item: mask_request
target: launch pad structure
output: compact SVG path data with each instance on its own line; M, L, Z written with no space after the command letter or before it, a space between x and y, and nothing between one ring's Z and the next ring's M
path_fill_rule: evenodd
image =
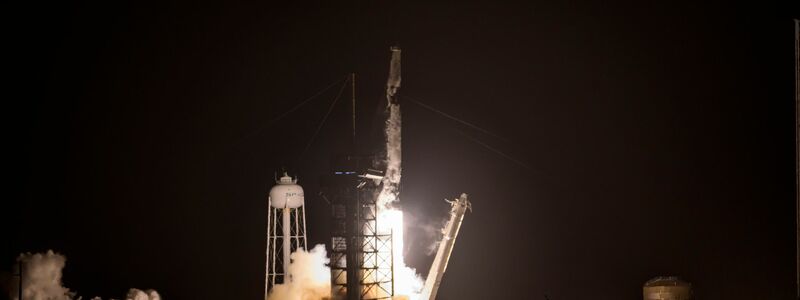
M440 284L465 212L472 207L464 194L458 199L451 201L451 218L443 230L443 239L423 291L407 291L408 278L402 277L398 286L395 275L395 267L405 268L402 257L402 251L396 252L394 246L402 247L403 230L402 211L399 220L395 219L397 208L387 207L387 203L397 200L400 188L400 113L398 93L400 86L400 47L390 47L391 57L386 93L388 118L386 124L386 153L371 155L356 155L355 106L355 74L350 74L317 130L321 128L348 82L352 85L352 153L333 157L330 173L324 177L326 182L320 194L330 203L332 218L329 266L330 270L330 299L336 300L377 300L394 298L398 287L405 293L412 293L422 300L434 300ZM306 246L304 194L296 179L285 175L270 192L269 200L265 300L274 286L295 281L290 266L292 260L290 254ZM395 233L400 240L395 244Z
M380 181L382 177L379 171L367 169L372 166L373 156L345 156L337 158L333 177L335 188L330 196L331 208L333 220L330 261L331 277L331 295L333 299L353 300L366 299L391 299L394 294L393 243L393 233L379 227L378 216L377 197L380 190Z
M330 200L333 220L331 244L331 253L329 266L331 270L331 295L332 299L351 300L366 300L391 299L395 294L393 232L388 228L380 228L378 199L383 187L384 172L373 169L378 167L376 162L387 160L373 155L362 156L354 155L338 156L333 163L333 188ZM397 107L396 93L400 83L400 48L391 46L391 57L387 93L390 107ZM351 74L350 81L352 87L353 151L356 151L355 118L356 106L355 87L355 74Z

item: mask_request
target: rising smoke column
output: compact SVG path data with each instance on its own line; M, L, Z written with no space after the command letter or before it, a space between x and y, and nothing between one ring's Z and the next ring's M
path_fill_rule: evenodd
M401 152L401 117L399 104L391 104L389 107L389 118L387 119L385 132L387 137L386 147L387 155L387 165L383 181L382 189L377 202L379 210L390 208L392 203L398 200L399 189L401 174L401 163L402 159Z
M22 292L23 299L32 299L37 300L41 299L66 300L72 299L74 295L66 287L62 286L62 269L64 268L66 260L65 256L49 250L45 253L28 253L20 254L17 261L22 263ZM18 285L12 286L10 298L18 300Z

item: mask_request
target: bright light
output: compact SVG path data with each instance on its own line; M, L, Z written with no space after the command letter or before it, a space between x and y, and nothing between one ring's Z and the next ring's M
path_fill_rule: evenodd
M381 233L387 233L391 232L393 235L393 256L395 295L400 296L406 296L411 300L418 299L419 294L423 286L423 280L417 275L415 270L405 265L403 253L404 245L404 229L403 212L393 208L383 208L378 213L377 220L378 228Z

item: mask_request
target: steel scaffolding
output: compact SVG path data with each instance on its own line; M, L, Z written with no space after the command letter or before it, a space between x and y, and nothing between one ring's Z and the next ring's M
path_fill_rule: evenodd
M357 300L368 299L391 299L394 293L393 270L392 232L381 231L377 219L377 197L381 181L353 171L335 171L337 189L331 199L333 222L330 259L332 298L337 299ZM348 156L348 160L360 160Z

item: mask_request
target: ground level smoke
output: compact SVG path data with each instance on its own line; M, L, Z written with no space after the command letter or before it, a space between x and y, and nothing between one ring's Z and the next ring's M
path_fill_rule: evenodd
M49 249L46 253L22 253L16 260L21 267L22 279L22 298L28 300L78 300L83 299L76 292L72 292L67 288L62 285L62 271L66 263L66 257ZM130 289L126 296L125 300L161 300L160 296L155 290L148 290ZM9 284L9 299L15 300L19 300L19 277ZM103 300L99 297L95 297L91 300Z
M69 289L62 286L62 270L65 265L66 259L63 255L55 253L50 249L45 253L25 253L20 255L17 260L21 265L23 277L22 286L22 295L23 299L39 299L68 300L73 298L74 294L70 293ZM11 299L19 300L19 285L17 281L17 284L12 286L12 290Z
M126 300L161 300L160 295L154 290L147 290L143 291L138 289L129 289L127 296L126 295Z
M278 284L273 287L268 296L269 300L313 300L324 299L330 296L331 289L330 284L330 268L326 265L330 262L326 255L325 245L316 245L312 250L308 251L301 249L291 254L291 262L288 267L289 281L283 284Z

